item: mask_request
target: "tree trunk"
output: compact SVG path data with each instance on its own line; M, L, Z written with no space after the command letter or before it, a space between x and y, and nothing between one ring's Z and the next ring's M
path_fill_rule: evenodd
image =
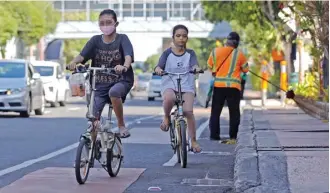
M2 59L5 59L5 51L4 47L1 46L0 49L0 51Z
M324 80L323 84L324 82L323 86L326 90L327 89L329 85L329 60L326 56L326 54L327 54L329 53L325 53L325 56L323 60L323 82Z

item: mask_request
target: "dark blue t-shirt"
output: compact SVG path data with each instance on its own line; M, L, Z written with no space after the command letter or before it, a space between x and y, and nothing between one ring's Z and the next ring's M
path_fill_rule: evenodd
M113 68L117 65L124 65L125 60L125 56L132 56L132 62L134 62L134 54L132 45L127 35L123 34L118 34L113 42L109 43L104 42L103 35L96 35L91 38L86 44L82 51L81 51L80 55L84 57L84 62L85 62L91 59L92 61L91 67L100 67L103 65L108 68ZM97 73L96 76L96 89L100 91L109 91L110 87L115 83L119 81L124 81L131 85L133 85L134 80L134 76L133 71L131 66L127 71L128 72L123 72L123 74L117 78L114 76Z

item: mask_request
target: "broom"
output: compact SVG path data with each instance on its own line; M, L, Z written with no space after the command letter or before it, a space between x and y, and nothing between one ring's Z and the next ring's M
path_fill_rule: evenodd
M248 71L252 74L257 77L262 79L262 80L266 81L270 84L286 93L286 98L291 99L295 102L297 106L305 112L305 113L310 115L316 118L324 120L329 120L329 116L328 113L329 109L328 105L316 104L312 105L311 103L315 103L315 102L304 97L300 95L296 95L293 90L290 90L286 91L283 89L264 78L251 71Z

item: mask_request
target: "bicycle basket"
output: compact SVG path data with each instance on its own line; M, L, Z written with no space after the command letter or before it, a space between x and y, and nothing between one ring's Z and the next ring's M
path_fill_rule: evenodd
M85 82L85 78L84 74L80 73L77 73L70 76L69 81L71 91L71 95L74 97L80 96L81 97L85 96L85 91L86 87Z

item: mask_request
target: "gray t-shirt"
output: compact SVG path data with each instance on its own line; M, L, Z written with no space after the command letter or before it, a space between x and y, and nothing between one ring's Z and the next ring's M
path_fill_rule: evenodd
M84 57L84 63L91 59L92 61L91 67L100 67L103 65L108 68L113 68L117 65L124 65L125 60L125 56L130 55L132 58L132 62L134 62L134 54L132 45L127 35L123 34L118 34L113 42L109 43L104 42L103 35L96 35L91 38L87 43L81 52L80 55ZM104 91L108 92L111 86L115 83L119 81L124 81L133 86L134 80L134 76L133 71L131 66L127 71L117 78L114 76L101 74L97 73L96 76L96 89L101 92Z
M157 66L166 71L176 73L183 73L187 71L192 70L196 66L198 66L198 63L196 55L194 51L190 49L188 49L181 55L177 55L173 52L171 48L169 48L163 52L160 58ZM195 78L194 74L188 73L189 74L182 75L181 78L182 78L181 83L181 91L184 92L190 92L195 93ZM173 75L165 75L167 76L162 76L162 93L167 89L173 89L174 91L178 91L177 78L179 76Z

